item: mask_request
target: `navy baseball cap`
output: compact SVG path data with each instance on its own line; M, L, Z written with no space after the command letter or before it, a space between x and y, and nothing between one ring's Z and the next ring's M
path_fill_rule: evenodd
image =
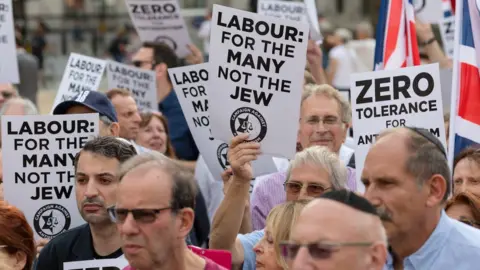
M60 103L54 108L53 113L55 115L62 115L66 113L70 107L77 105L81 105L89 108L93 110L101 115L105 116L113 122L118 122L117 115L115 109L113 105L106 95L100 92L94 91L82 91L76 96L71 100L64 101Z

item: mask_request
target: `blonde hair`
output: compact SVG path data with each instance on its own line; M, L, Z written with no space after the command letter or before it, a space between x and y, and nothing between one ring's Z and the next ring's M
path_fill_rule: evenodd
M284 203L273 208L268 215L266 221L266 226L270 231L272 235L275 253L276 260L278 265L284 269L289 269L281 253L279 245L281 241L286 241L290 238L290 234L291 230L295 224L302 210L311 200L298 200Z
M338 90L327 84L315 85L317 84L306 84L302 93L301 105L308 98L311 96L323 95L324 96L331 99L335 99L339 105L340 111L339 111L342 122L346 123L350 123L352 119L350 103L342 96Z

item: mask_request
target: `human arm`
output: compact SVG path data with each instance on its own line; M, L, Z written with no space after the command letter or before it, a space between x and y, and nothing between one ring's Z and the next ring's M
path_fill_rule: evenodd
M328 83L325 72L323 68L323 54L320 48L316 43L315 41L311 40L309 40L307 50L307 59L308 65L310 72L315 80L317 84L324 84Z
M185 58L186 62L191 65L198 64L200 64L204 62L203 53L193 44L189 44L188 47L191 53Z
M420 44L425 43L430 41L431 43L424 45L425 51L428 56L429 60L434 63L438 62L441 68L447 68L451 67L451 63L448 58L443 51L436 39L432 29L431 24L424 23L417 19L415 24L417 33L420 43Z
M228 187L225 191L225 195L224 199L217 210L213 219L212 225L212 229L210 237L210 249L220 249L229 250L232 254L232 266L239 267L243 264L244 256L243 245L237 238L242 223L243 215L238 213L244 213L246 205L246 199L249 195L250 183L253 174L250 162L254 160L260 155L260 144L251 142L243 142L248 138L248 134L243 134L233 138L227 155L231 166L233 174L230 179Z

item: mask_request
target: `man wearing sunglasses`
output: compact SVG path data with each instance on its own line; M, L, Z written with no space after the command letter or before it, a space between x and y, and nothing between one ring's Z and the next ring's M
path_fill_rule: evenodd
M197 160L199 153L189 128L177 97L167 72L168 68L173 68L180 65L180 61L174 51L169 47L162 43L144 43L143 45L132 58L132 63L137 67L154 71L156 75L158 104L159 104L159 111L168 119L168 128L170 132L170 137L177 156L180 160L189 161L192 172L195 168L195 161Z
M17 90L16 89L13 85L9 83L3 84L0 83L0 109L6 101L19 95Z
M374 207L365 199L347 190L340 190L325 193L320 199L316 199L309 203L302 211L290 234L290 240L280 244L281 253L291 270L382 270L385 264L387 255L387 236Z
M264 230L259 230L244 235L238 234L242 223L243 217L248 216L250 210L247 205L247 199L249 195L250 181L252 174L251 161L256 159L261 153L259 143L244 141L248 138L248 134L243 134L233 138L228 153L228 158L233 174L229 181L229 186L226 191L224 199L221 203L213 219L210 241L210 249L223 249L231 251L234 269L255 270L255 253L252 248L264 235ZM346 168L341 163L337 155L329 151L326 147L314 146L297 153L291 162L287 172L287 180L284 187L286 191L286 201L290 201L317 197L329 190L344 189L347 177ZM277 192L275 186L270 192Z
M36 264L36 270L50 270L63 269L63 262L99 259L110 259L122 256L120 235L115 224L111 220L106 208L115 204L116 194L119 180L116 174L121 164L136 154L135 148L126 140L109 136L102 136L94 139L86 143L83 149L76 155L74 163L75 173L75 192L79 211L87 224L71 229L52 239L41 251Z
M151 152L138 155L123 164L118 173L119 185L115 207L109 208L109 212L112 218L117 224L124 253L131 266L126 269L195 269L218 270L224 269L208 259L202 258L192 252L187 246L185 240L193 226L195 201L197 191L193 175L187 171L177 162L157 152Z
M299 123L298 140L303 150L313 146L322 146L326 147L341 158L342 154L343 145L346 139L351 120L351 109L348 101L335 89L328 85L308 85L304 87L302 97ZM252 221L253 229L258 230L265 227L265 220L271 209L277 205L284 203L286 198L290 196L288 192L292 186L298 183L306 185L309 182L315 182L316 169L312 169L308 166L303 166L303 168L298 168L298 177L291 179L283 172L276 173L267 178L261 180L256 183L251 197ZM354 169L347 167L347 181L344 186L353 191L357 191L356 175ZM347 156L344 164L348 163L350 156ZM290 180L294 180L294 183L289 183ZM312 196L319 193L313 192Z
M447 270L458 269L467 270L479 269L478 265L480 252L480 230L471 227L454 220L447 216L443 208L451 190L451 173L447 162L445 148L438 138L427 129L403 127L384 131L380 134L370 149L365 160L362 175L362 181L365 185L366 189L364 196L377 208L388 236L390 247L390 255L385 270L400 269L424 269Z

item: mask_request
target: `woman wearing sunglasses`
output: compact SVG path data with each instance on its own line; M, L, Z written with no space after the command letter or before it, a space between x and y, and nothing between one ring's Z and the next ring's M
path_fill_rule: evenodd
M462 192L457 194L448 201L445 208L447 215L452 218L476 228L480 229L480 198L472 193L467 191L468 192Z
M31 270L35 254L35 246L33 232L24 215L20 210L13 206L8 205L5 201L0 201L0 269L5 270Z
M266 224L265 233L262 239L255 245L254 250L256 254L256 269L275 270L287 270L288 268L284 258L281 255L279 244L283 241L287 241L290 236L290 230L296 222L301 211L310 200L299 200L282 204L275 207L271 210L266 220Z

